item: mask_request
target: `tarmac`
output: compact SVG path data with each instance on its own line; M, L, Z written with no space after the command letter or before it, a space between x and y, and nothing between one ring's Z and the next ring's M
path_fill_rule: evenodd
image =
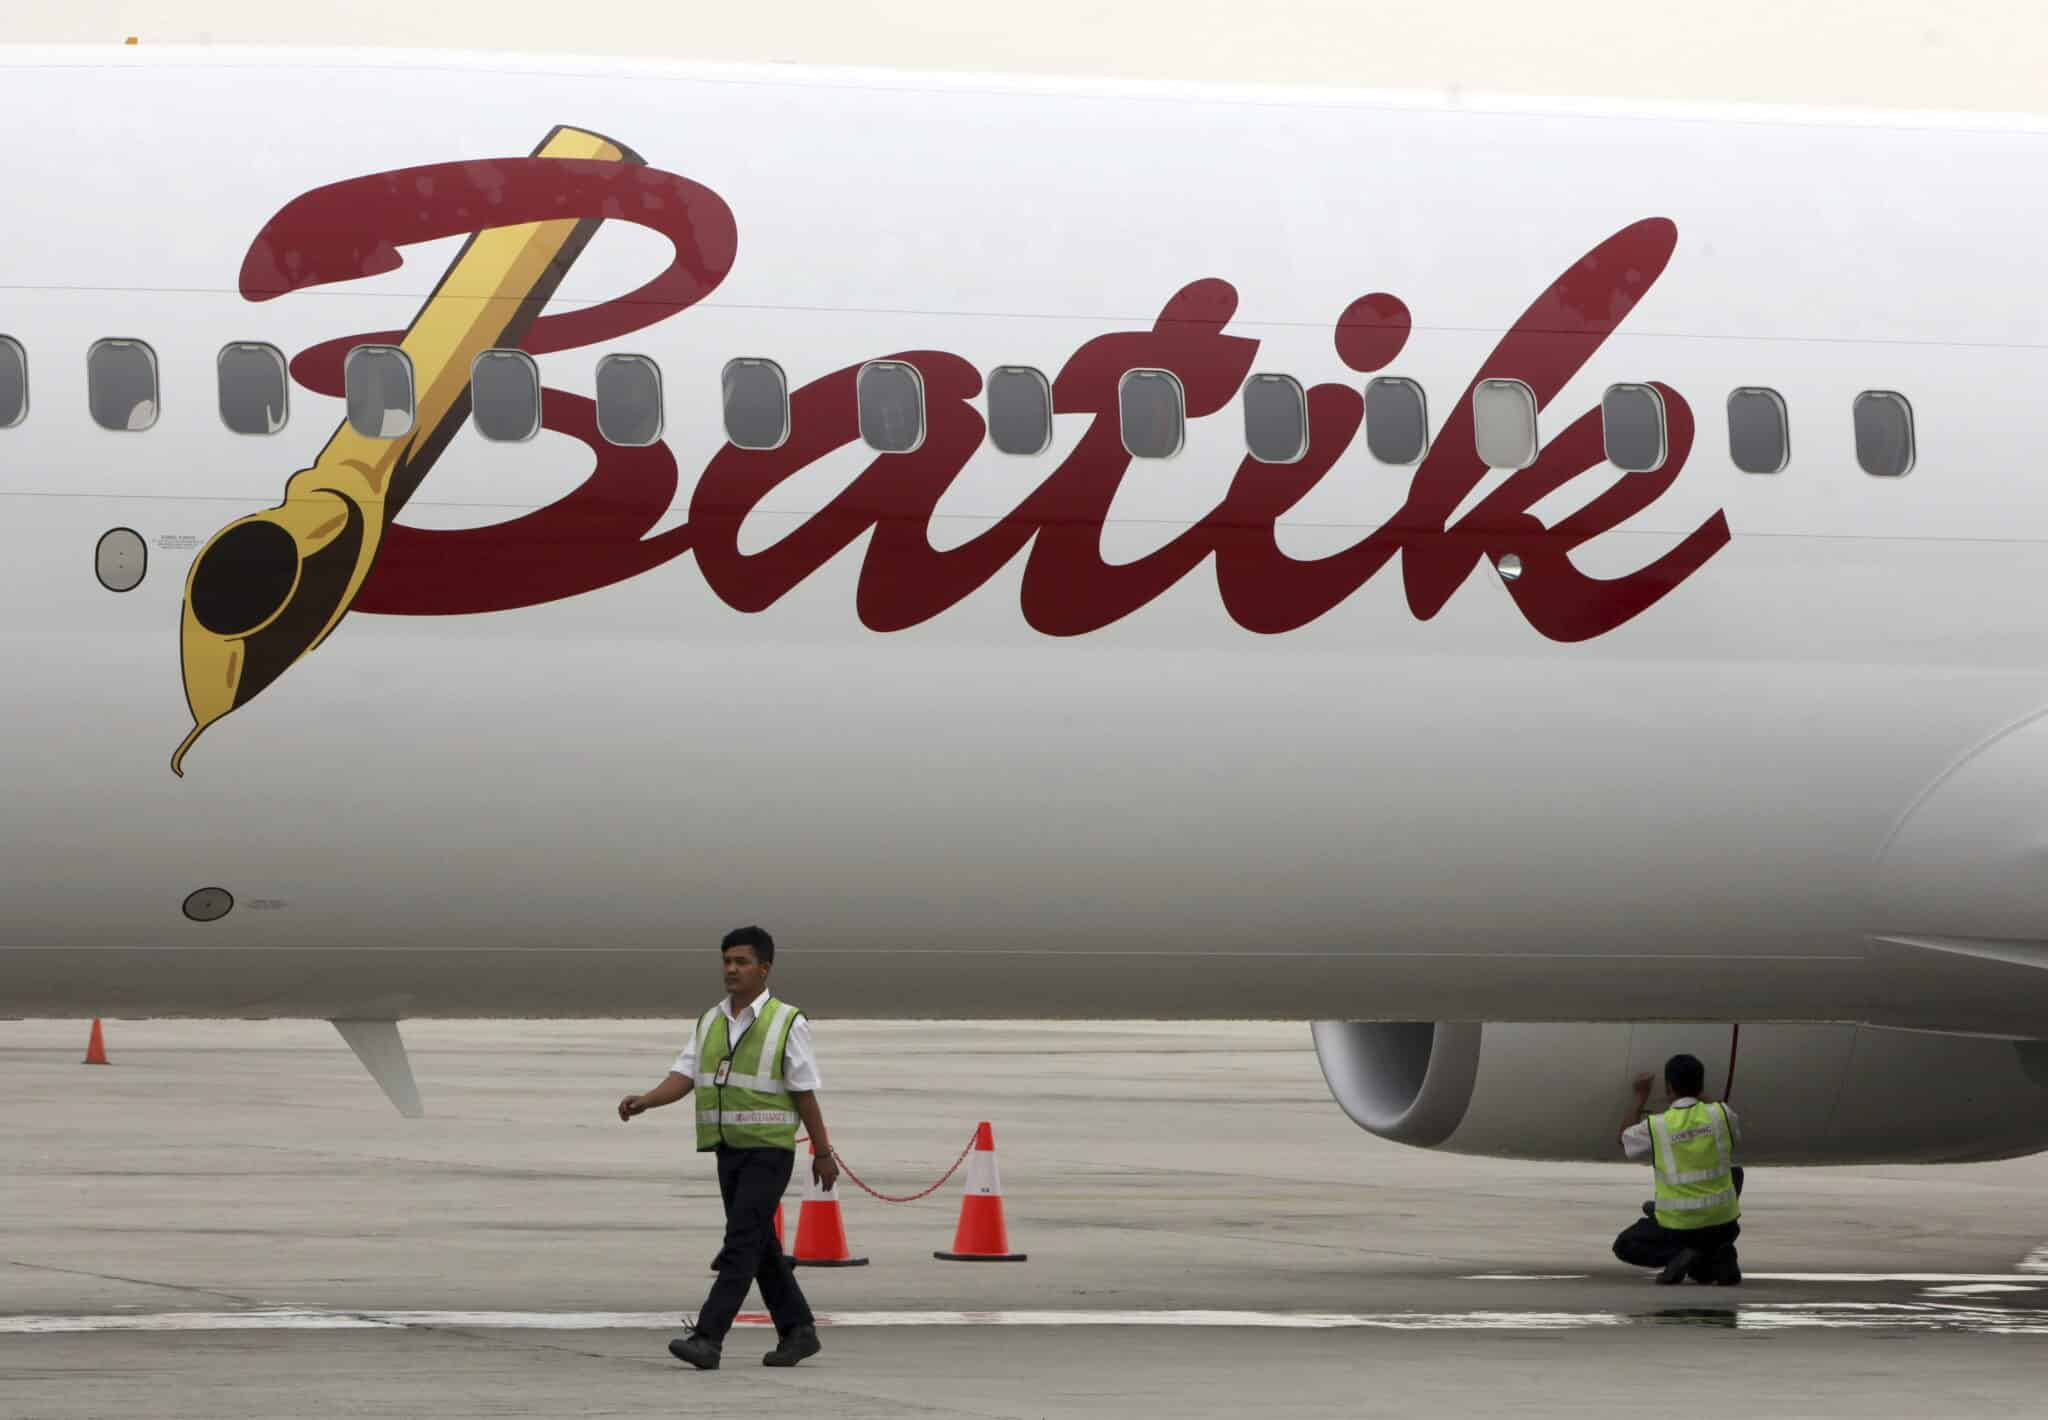
M702 1299L721 1227L713 1172L692 1150L687 1105L620 1125L615 1101L660 1079L687 1028L682 1022L413 1021L404 1026L429 1117L400 1118L324 1022L107 1022L108 1067L82 1066L85 1021L0 1022L0 1417L640 1415L746 1403L839 1417L1327 1416L1636 1413L1663 1403L1784 1416L2032 1413L2048 1348L2048 1158L1927 1169L1751 1170L1745 1197L1742 1288L1658 1287L1608 1254L1649 1188L1642 1167L1513 1163L1416 1151L1364 1135L1330 1101L1301 1023L817 1023L826 1110L839 1151L874 1188L908 1194L937 1180L985 1118L994 1125L1016 1265L948 1264L960 1178L918 1203L886 1206L842 1182L847 1232L870 1266L800 1274L821 1319L825 1353L791 1372L758 1366L774 1335L757 1323L735 1330L718 1373L682 1368L664 1348Z

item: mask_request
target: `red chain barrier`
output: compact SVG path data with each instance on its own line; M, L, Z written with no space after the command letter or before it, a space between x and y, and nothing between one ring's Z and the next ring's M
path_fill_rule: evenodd
M904 1204L918 1201L934 1193L952 1178L973 1150L977 1135L971 1133L966 1145L953 1163L936 1182L921 1191L899 1196L881 1193L861 1179L851 1166L836 1149L832 1151L833 1156L849 1179L864 1192L879 1201L892 1204Z

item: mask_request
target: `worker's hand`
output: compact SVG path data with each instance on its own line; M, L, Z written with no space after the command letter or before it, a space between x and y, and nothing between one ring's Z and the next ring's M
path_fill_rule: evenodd
M1636 1101L1639 1107L1646 1103L1654 1086L1654 1074L1645 1073L1637 1076L1633 1083Z
M829 1190L835 1187L841 1171L834 1155L828 1151L817 1154L813 1160L813 1172L815 1180L821 1188Z
M618 1114L621 1121L625 1122L637 1115L644 1112L646 1108L638 1095L628 1095L621 1100L618 1106Z

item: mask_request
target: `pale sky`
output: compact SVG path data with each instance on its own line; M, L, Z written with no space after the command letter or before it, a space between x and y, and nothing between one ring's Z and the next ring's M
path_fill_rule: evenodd
M1327 0L693 0L428 0L282 4L275 0L15 0L6 6L7 43L174 43L363 45L1189 79L1501 93L2047 112L2048 5L2038 0Z

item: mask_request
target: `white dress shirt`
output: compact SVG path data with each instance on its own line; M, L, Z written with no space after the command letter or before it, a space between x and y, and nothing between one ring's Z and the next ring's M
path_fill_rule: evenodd
M818 1090L820 1082L808 1019L800 1013L790 1028L786 1043L783 1081L790 1090L808 1092ZM742 1033L754 1023L773 997L766 991L735 1015L730 995L720 1000L718 1009L726 1017L728 1042L736 1047ZM692 1080L697 1075L696 1034L694 1022L690 1035L672 1067L672 1072Z
M1626 1158L1630 1161L1650 1160L1654 1149L1649 1122L1645 1119L1630 1126L1623 1132L1621 1139ZM1733 1109L1724 1103L1720 1106L1726 1114L1731 1145L1740 1140L1740 1128L1738 1119ZM1687 1097L1672 1101L1670 1109L1685 1109L1699 1104L1697 1098Z

